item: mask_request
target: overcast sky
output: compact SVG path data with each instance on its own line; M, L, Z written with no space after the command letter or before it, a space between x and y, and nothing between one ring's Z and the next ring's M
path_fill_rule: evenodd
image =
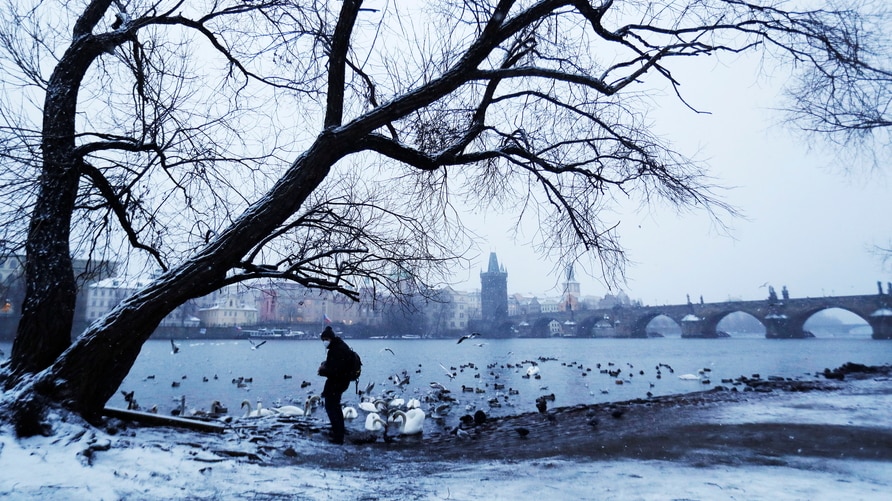
M627 284L621 288L632 298L651 304L683 304L688 293L695 302L702 296L705 302L768 297L767 282L779 292L785 284L793 297L876 293L877 281L888 282L892 277L875 248L889 247L892 240L892 199L889 176L862 165L843 165L829 154L811 150L801 137L777 124L782 116L770 108L779 106L776 79L756 79L754 66L735 60L732 68L705 62L685 73L677 73L692 104L713 114L697 116L675 104L672 95L657 99L662 104L671 104L657 114L663 131L673 139L677 150L707 160L716 183L732 188L724 197L747 217L727 220L731 235L722 235L705 214L677 214L670 209L659 207L649 213L631 211L621 217L620 238L633 263L627 271ZM553 263L543 262L531 249L513 244L506 234L508 225L504 218L492 215L472 221L487 238L475 267L458 276L460 290L480 289L479 272L486 267L490 250L495 252L508 271L508 292L532 293L541 296L559 294L562 279L550 273ZM576 270L583 294L602 295L609 291L598 279Z

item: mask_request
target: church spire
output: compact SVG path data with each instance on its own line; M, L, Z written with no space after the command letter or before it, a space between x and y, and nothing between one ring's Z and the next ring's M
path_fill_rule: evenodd
M489 259L489 262L487 272L492 273L497 273L501 271L498 264L497 256L495 252L491 252Z

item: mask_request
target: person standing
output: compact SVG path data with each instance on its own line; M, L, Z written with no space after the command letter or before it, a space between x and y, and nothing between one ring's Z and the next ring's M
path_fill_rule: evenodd
M350 386L350 378L349 374L351 351L348 345L339 337L335 334L331 327L327 326L320 336L326 347L327 351L326 360L319 366L318 375L326 378L322 394L325 409L331 423L330 442L337 444L343 444L344 440L345 428L343 412L341 406L342 393Z

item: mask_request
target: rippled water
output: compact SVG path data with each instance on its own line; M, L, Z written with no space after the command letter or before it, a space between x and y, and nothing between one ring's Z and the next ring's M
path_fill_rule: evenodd
M757 374L799 378L851 361L871 365L892 364L892 343L865 338L853 339L827 338L799 340L769 340L758 338L733 338L706 340L673 338L641 339L516 339L496 340L480 338L457 344L455 340L346 340L362 356L364 363L361 388L373 381L376 396L388 390L401 397L422 399L431 392L430 382L438 382L449 388L456 401L446 425L452 424L461 415L480 408L493 416L535 411L535 400L542 395L556 395L550 406L564 406L640 398L708 389L726 379ZM223 403L233 415L243 415L240 404L244 399L269 407L288 403L303 406L307 397L321 392L323 380L316 375L316 369L326 353L320 341L271 340L255 350L248 340L179 340L180 351L173 355L169 341L148 341L120 389L135 392L135 398L144 409L156 405L161 413L169 413L184 395L188 409L208 409L214 399ZM410 382L400 389L389 377L405 371ZM538 364L540 379L523 377L533 361ZM126 407L120 392L109 401L110 406ZM355 405L359 399L350 389L344 396L344 402ZM252 378L252 382L241 388L232 382L237 378ZM699 380L680 379L685 373L700 376ZM617 378L600 371L621 370ZM0 345L8 357L9 343ZM674 372L663 366L659 373L656 366L666 363ZM325 421L323 410L317 413Z

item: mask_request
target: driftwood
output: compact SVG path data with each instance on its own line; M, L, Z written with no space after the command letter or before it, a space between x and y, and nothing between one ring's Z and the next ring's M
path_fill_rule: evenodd
M154 426L163 426L180 427L198 431L223 433L227 428L224 424L174 416L158 415L160 414L110 407L105 407L103 414L106 416L125 420L134 421L147 425Z

